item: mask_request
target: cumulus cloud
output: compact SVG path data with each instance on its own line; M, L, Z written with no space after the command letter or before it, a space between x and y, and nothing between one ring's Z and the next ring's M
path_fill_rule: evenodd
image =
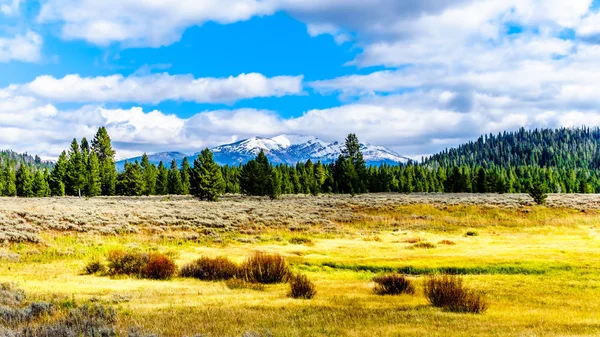
M200 25L208 21L212 21L224 24L248 19L256 15L270 14L274 11L269 1L243 0L214 0L192 1L140 0L105 0L101 1L91 0L47 0L42 5L38 21L43 22L62 22L62 36L67 39L83 39L99 45L105 45L115 42L123 42L132 46L146 46L157 47L170 44L179 40L184 30L191 26Z
M512 130L522 127L600 126L600 115L596 110L600 93L600 66L596 65L600 54L600 15L590 10L592 0L309 0L217 0L176 2L159 0L108 0L104 1L44 0L39 17L39 22L59 22L64 38L85 40L101 46L119 42L123 46L162 46L178 41L185 28L211 21L225 24L282 11L305 23L310 36L331 34L339 44L350 40L362 50L348 63L357 67L382 66L388 68L365 75L353 75L311 82L310 86L319 94L351 96L353 102L332 108L309 110L299 117L283 118L279 112L251 109L204 111L185 119L159 111L144 111L140 108L106 109L100 103L109 102L157 103L168 99L209 103L233 102L244 98L278 96L302 93L302 78L285 76L268 78L256 73L221 79L162 74L84 78L73 74L60 79L42 76L30 83L4 89L5 101L0 107L0 143L20 145L17 139L32 139L31 146L49 156L56 156L55 143L65 147L65 129L75 135L92 134L98 125L107 125L122 158L146 151L180 150L189 152L255 135L271 136L280 133L310 134L329 140L341 140L348 132L355 132L362 140L390 147L407 156L427 154L470 140L484 133ZM98 103L70 111L55 108L54 102ZM517 27L520 33L508 35L509 27ZM30 111L30 117L23 117L14 111ZM575 37L564 38L565 30ZM25 124L20 124L20 118L29 118ZM39 126L40 133L30 132Z
M136 75L125 77L119 74L110 76L90 77L82 77L78 74L68 75L62 78L55 78L51 76L40 76L30 83L12 86L11 90L49 100L63 102L120 102L157 103L168 100L185 101L191 101L201 103L230 103L244 99L260 97L278 97L302 93L302 76L280 76L269 78L257 73L242 74L234 77L220 78L195 78L191 75L172 75L164 74Z
M18 14L19 12L20 4L23 0L4 0L0 1L0 13L1 13L7 16L14 16Z
M16 61L29 62L38 62L41 57L41 50L43 43L42 37L38 34L29 30L27 33L10 37L0 37L0 63Z
M70 110L60 109L37 98L15 95L5 90L0 92L0 143L5 147L38 154L45 158L56 158L61 151L67 148L72 138L92 137L99 126L107 126L119 158L137 156L144 152L150 153L176 150L188 153L254 136L272 136L285 133L314 135L328 141L341 140L350 132L357 133L360 139L374 144L387 146L403 154L417 158L422 154L430 154L449 146L473 139L482 133L497 132L525 127L577 126L584 122L590 126L600 126L600 115L591 110L579 109L561 110L541 109L536 104L519 101L508 97L491 96L476 92L467 97L460 97L455 92L435 90L406 92L383 96L369 96L352 103L333 108L310 110L298 117L283 118L275 111L248 109L202 111L188 118L155 110L146 111L139 107L124 109L111 109L98 105L88 105ZM465 101L472 107L468 113L455 108Z

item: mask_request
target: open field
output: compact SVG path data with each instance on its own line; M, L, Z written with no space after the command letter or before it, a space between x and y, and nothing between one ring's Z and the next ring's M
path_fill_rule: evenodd
M240 336L247 331L280 336L600 336L600 195L550 195L547 206L534 206L527 195L408 195L380 194L358 196L285 197L275 200L229 196L218 203L206 203L183 197L161 198L102 198L0 199L0 282L15 282L28 294L28 300L54 301L62 307L90 302L114 306L119 314L118 325L124 334L132 325L165 336ZM83 275L84 265L94 258L104 258L110 249L123 248L168 253L181 266L202 256L227 256L239 263L256 250L283 254L296 272L305 273L317 286L317 295L311 301L287 298L288 285L268 285L262 290L228 288L224 282L205 282L193 279L176 278L167 282L124 277ZM433 273L461 274L466 285L486 293L489 309L480 315L451 313L429 306L422 293L424 276ZM376 275L392 271L408 274L417 287L414 295L382 296L374 294L371 279Z

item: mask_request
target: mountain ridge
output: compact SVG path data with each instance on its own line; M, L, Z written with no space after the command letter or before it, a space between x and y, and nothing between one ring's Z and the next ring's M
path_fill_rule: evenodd
M256 136L235 142L214 147L211 150L217 163L221 165L240 165L256 157L262 149L273 164L281 164L294 165L299 162L305 162L309 159L314 162L330 163L337 159L344 145L339 141L329 142L323 141L316 137L311 136L288 134L284 134L273 137L264 137ZM396 165L410 161L410 158L402 156L383 146L376 146L366 143L360 143L361 150L368 165L374 165L378 166L383 164ZM171 152L164 152L148 155L150 163L158 164L161 160L166 165L175 159L179 165L186 156L191 164L199 152L189 155L175 151ZM125 162L132 162L141 160L141 156L117 161L117 169L122 170Z

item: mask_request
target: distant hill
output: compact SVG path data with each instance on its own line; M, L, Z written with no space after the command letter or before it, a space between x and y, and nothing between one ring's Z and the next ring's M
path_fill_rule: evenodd
M14 166L19 163L24 163L30 166L41 168L51 167L55 164L50 161L44 161L38 155L33 156L26 153L22 154L17 153L11 150L0 150L0 167L4 167L7 165Z
M169 166L174 158L178 163L180 165L184 158L189 155L179 152L162 152L160 153L152 154L148 156L149 161L157 166L161 161L165 164L163 165ZM116 165L118 171L122 171L124 168L126 162L132 163L136 161L141 162L141 156L137 157L122 160L117 162Z
M329 163L337 159L344 145L340 142L325 142L315 137L294 135L281 135L273 138L259 137L254 137L229 144L218 146L211 149L216 162L222 165L237 165L242 164L256 157L262 149L272 163L294 165L299 162L305 162L309 159L315 162ZM395 165L408 162L409 158L402 156L385 147L362 143L361 150L368 165L378 166L384 164ZM186 154L178 152L164 152L150 155L149 161L157 165L161 160L166 166L174 159L180 164ZM117 162L117 169L122 170L125 162L132 162L136 160L141 160L141 156ZM197 153L187 157L191 165L196 157Z
M467 143L441 152L425 159L424 164L429 165L450 166L473 165L486 167L497 166L505 168L523 166L600 169L600 128L572 128L529 130L521 129L515 132L506 132L495 135L491 134L482 136L476 141Z

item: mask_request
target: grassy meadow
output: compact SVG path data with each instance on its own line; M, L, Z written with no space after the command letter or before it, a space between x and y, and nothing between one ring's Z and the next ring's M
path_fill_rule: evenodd
M600 195L551 195L546 206L534 206L526 195L415 195L371 194L360 196L285 196L277 200L228 196L218 203L201 202L187 197L99 198L0 199L0 282L15 282L27 295L27 301L46 301L54 303L62 310L86 303L99 303L114 307L118 314L117 327L124 337L131 326L163 336L360 336L600 336ZM202 257L225 256L239 263L256 250L284 255L294 272L306 274L316 286L317 295L309 300L288 298L289 285L282 284L253 288L230 289L225 282L210 282L177 277L165 282L121 276L84 275L85 264L95 259L105 259L108 252L116 248L166 253L180 266ZM460 275L468 287L484 293L489 309L481 314L452 313L430 306L423 294L423 284L427 275L441 273ZM373 277L390 272L406 273L417 288L413 295L383 296L374 293Z

